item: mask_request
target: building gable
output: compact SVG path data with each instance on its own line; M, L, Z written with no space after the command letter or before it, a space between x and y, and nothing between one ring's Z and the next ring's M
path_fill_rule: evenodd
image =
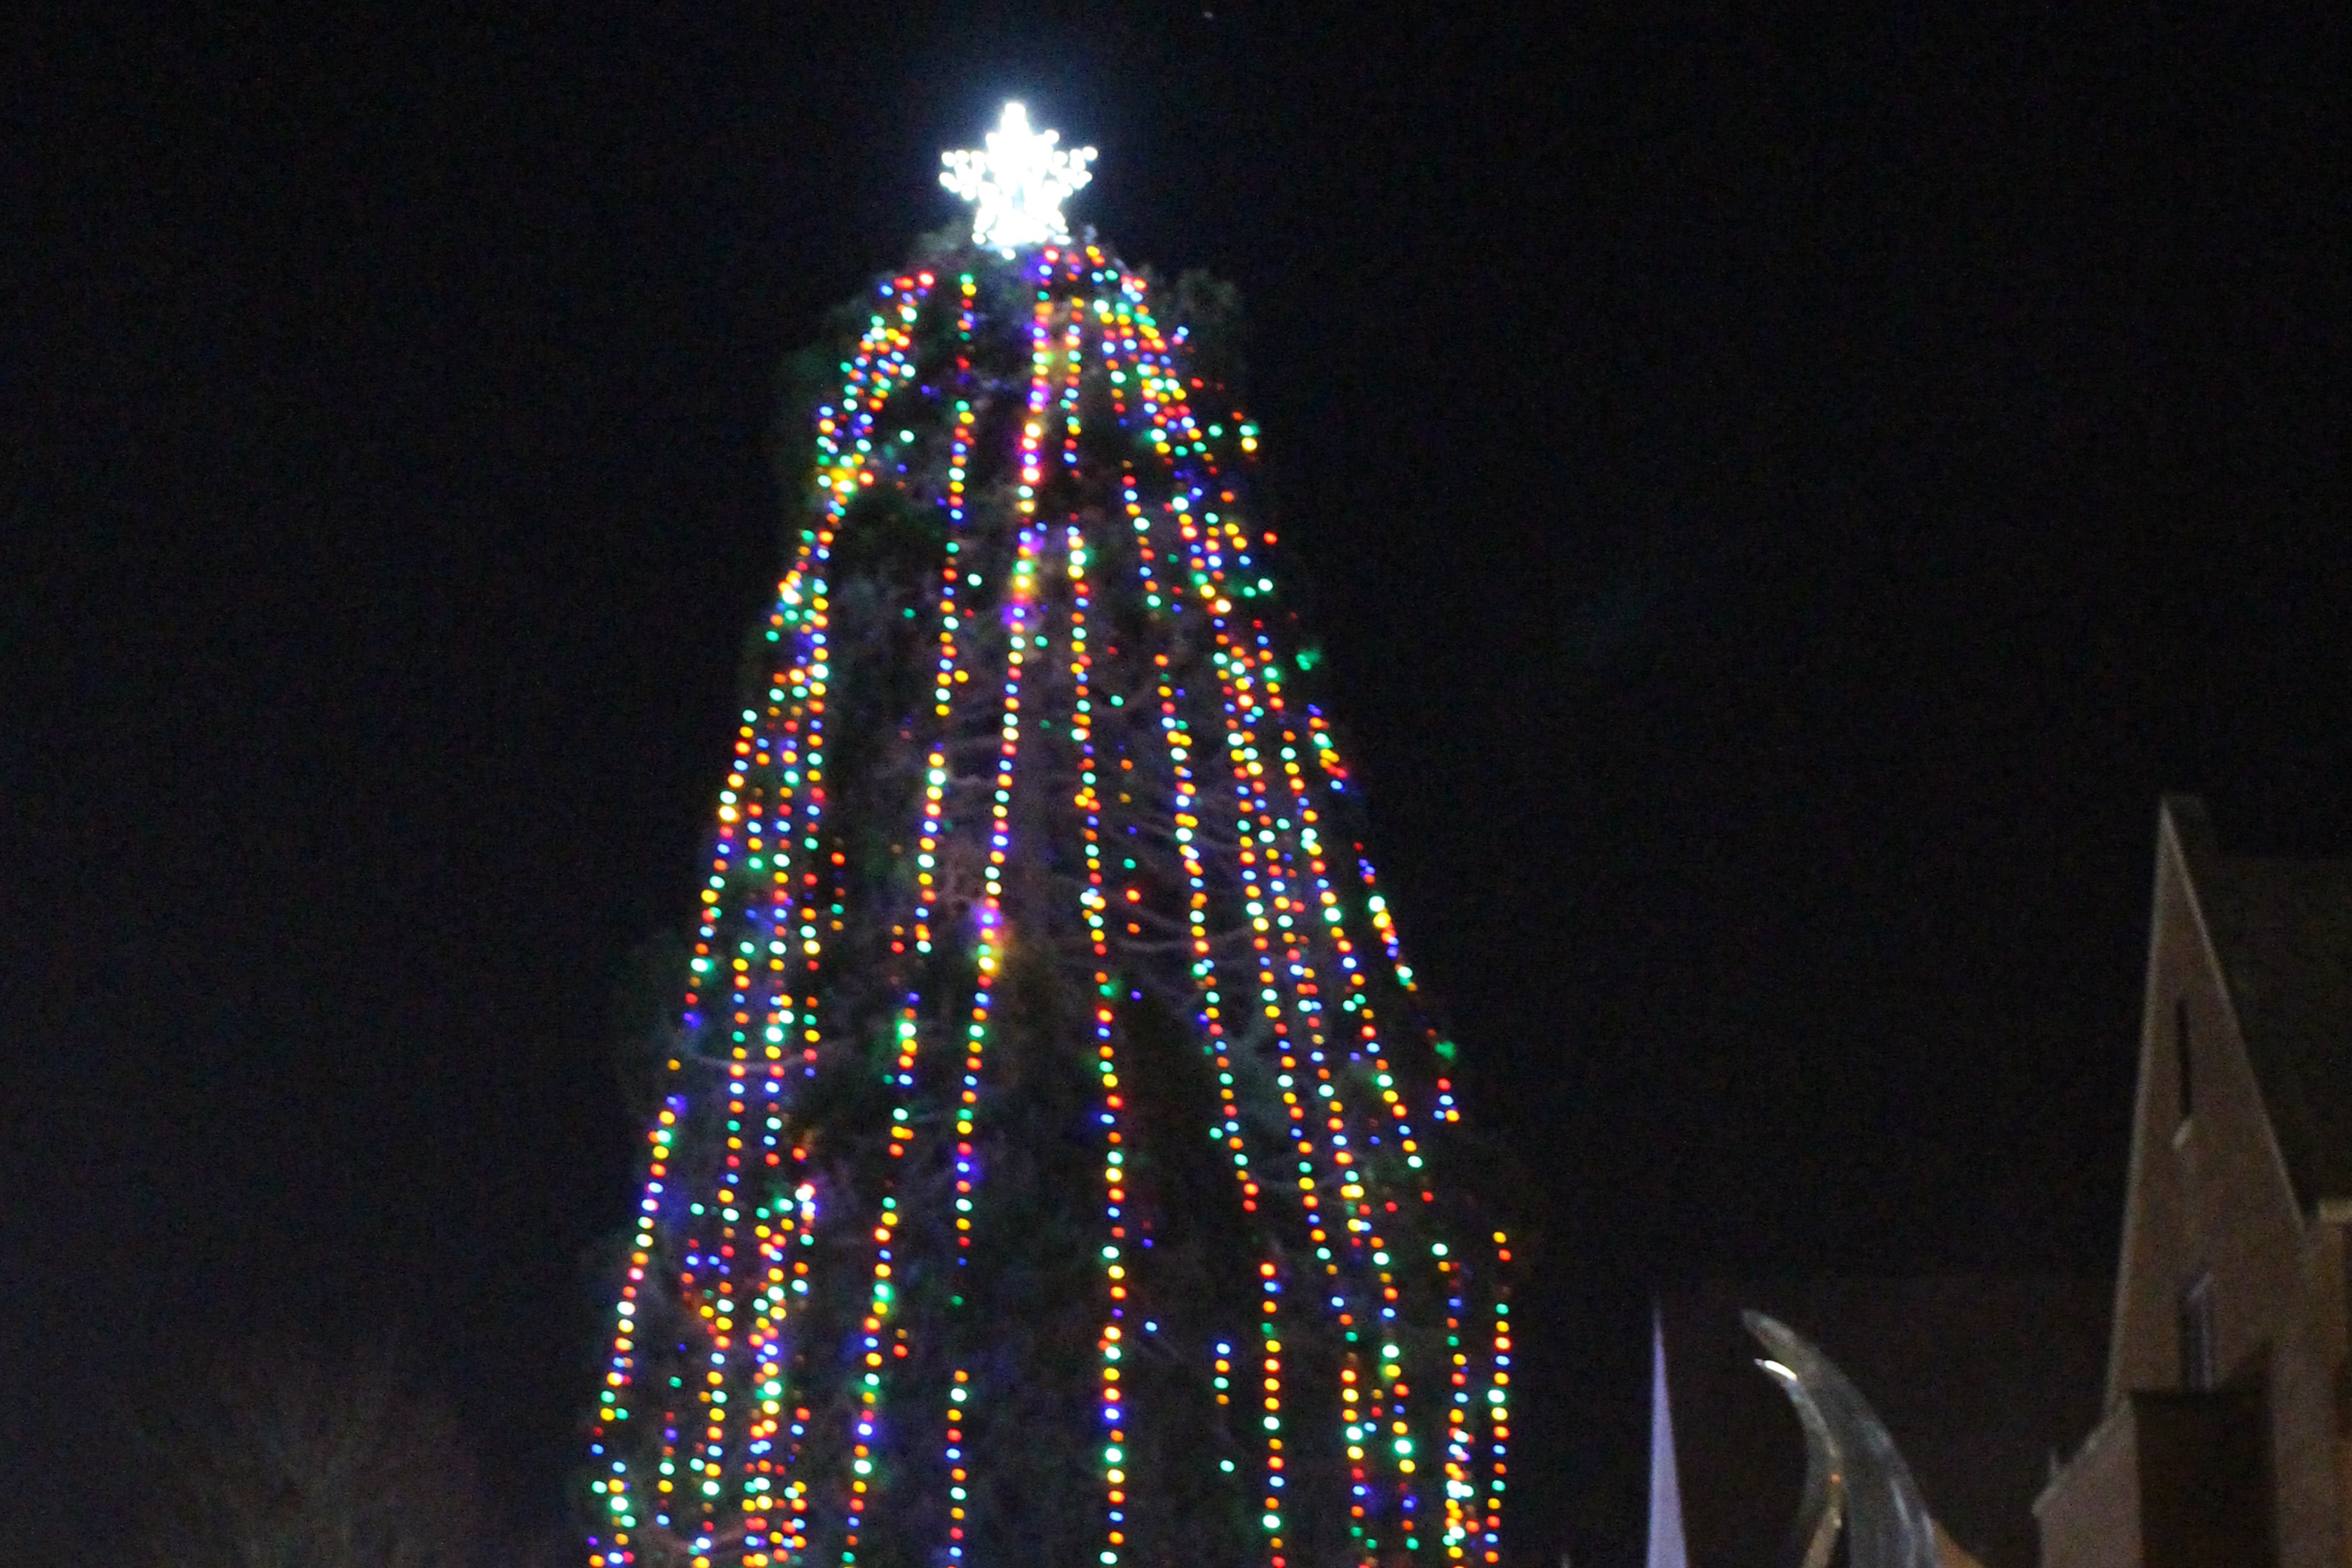
M2171 797L2161 809L2133 1138L2106 1394L2111 1407L2134 1392L2196 1386L2203 1371L2224 1382L2255 1347L2263 1324L2251 1305L2276 1301L2288 1288L2303 1226L2295 1189L2266 1100L2208 907L2221 862L2200 805Z
M2352 862L2294 862L2221 855L2199 803L2175 797L2162 805L2122 1251L2116 1288L2105 1417L2036 1501L2043 1568L2189 1568L2214 1562L2292 1568L2345 1568L2352 1538L2352 1342L2347 1342L2347 1232L2352 1211Z

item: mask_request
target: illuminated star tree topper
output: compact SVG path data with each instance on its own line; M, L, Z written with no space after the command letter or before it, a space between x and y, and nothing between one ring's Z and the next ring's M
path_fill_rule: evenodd
M1061 150L1056 131L1033 131L1022 103L1007 102L997 129L985 133L985 151L961 150L943 153L942 184L961 198L976 204L973 243L1010 255L1021 247L1069 242L1070 237L1060 210L1063 200L1091 180L1087 165L1097 155L1094 147Z

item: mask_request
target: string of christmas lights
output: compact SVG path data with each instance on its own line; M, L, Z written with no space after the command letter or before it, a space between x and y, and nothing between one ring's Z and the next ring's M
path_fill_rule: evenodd
M1296 694L1314 661L1276 595L1273 533L1251 523L1247 476L1258 434L1190 368L1184 332L1163 333L1146 281L1090 241L968 250L887 279L812 430L807 516L763 629L768 673L733 737L669 1079L655 1124L594 1431L595 1568L866 1568L900 1560L984 1563L1084 1550L1105 1568L1174 1551L1202 1564L1380 1568L1396 1555L1497 1563L1508 1433L1507 1242L1451 1195L1429 1133L1458 1121L1446 1044L1428 1029L1390 911L1361 847L1347 773L1322 710ZM1036 1483L1065 1449L1090 1502L1064 1515ZM1066 1254L1087 1267L1031 1314L1006 1314ZM1088 1150L1086 1184L1048 1182L1062 1140ZM1054 1368L1089 1363L1083 1404L1058 1405Z

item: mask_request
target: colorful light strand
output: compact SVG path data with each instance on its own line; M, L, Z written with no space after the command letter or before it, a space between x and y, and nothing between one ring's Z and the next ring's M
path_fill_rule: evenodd
M646 1538L695 1568L806 1568L816 1553L852 1568L902 1493L948 1563L974 1558L982 1404L1007 1390L975 1351L994 1326L923 1317L907 1292L935 1190L955 1313L967 1298L992 1098L1013 1091L992 1046L1013 948L1067 927L1087 981L1087 1037L1100 1182L1094 1450L1103 1568L1120 1568L1137 1550L1137 1360L1157 1331L1152 1199L1135 1182L1137 1072L1121 1021L1126 1002L1180 1001L1213 1099L1208 1128L1254 1242L1254 1330L1163 1346L1248 1424L1255 1481L1218 1460L1255 1518L1252 1562L1295 1568L1339 1550L1367 1568L1395 1552L1498 1563L1511 1342L1496 1270L1508 1243L1446 1237L1421 1123L1458 1121L1445 1045L1414 1026L1416 983L1361 846L1344 835L1349 780L1322 713L1290 689L1307 661L1279 611L1238 469L1258 447L1254 426L1196 410L1207 391L1150 314L1147 283L1091 244L1039 248L890 279L814 429L816 503L764 629L775 671L733 737L673 1079L656 1121L593 1446L611 1534L591 1544L591 1568L635 1568ZM837 826L827 767L836 665L876 659L900 618L925 668L919 702L882 743L908 748L905 827ZM877 1018L883 1142L869 1176L852 1179L814 1100L823 1073L856 1073L863 1016ZM939 516L934 555L897 580L832 581L844 543L869 562L898 504ZM852 1234L871 1250L850 1344L816 1341ZM931 1460L889 1432L899 1378L930 1392ZM1344 1479L1328 1485L1294 1424L1318 1409L1336 1421ZM961 1026L932 1089L923 1044L934 1018ZM858 1014L866 971L896 977L887 1015ZM968 991L936 963L968 940ZM1016 299L1025 364L1004 353ZM1469 1347L1479 1315L1490 1313L1492 1354Z

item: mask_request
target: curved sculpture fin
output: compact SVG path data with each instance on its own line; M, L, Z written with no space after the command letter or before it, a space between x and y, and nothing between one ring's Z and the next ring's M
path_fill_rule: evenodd
M1778 1361L1759 1358L1756 1364L1780 1384L1796 1412L1803 1430L1807 1451L1807 1468L1800 1506L1780 1560L1792 1568L1826 1568L1844 1516L1844 1466L1834 1439L1811 1394L1793 1371Z
M1775 1320L1752 1310L1742 1313L1745 1325L1773 1358L1761 1365L1783 1384L1805 1428L1809 1453L1806 1491L1795 1529L1804 1543L1801 1568L1823 1568L1843 1516L1849 1534L1848 1568L1940 1568L1936 1529L1904 1458L1870 1405L1840 1370L1814 1346Z

